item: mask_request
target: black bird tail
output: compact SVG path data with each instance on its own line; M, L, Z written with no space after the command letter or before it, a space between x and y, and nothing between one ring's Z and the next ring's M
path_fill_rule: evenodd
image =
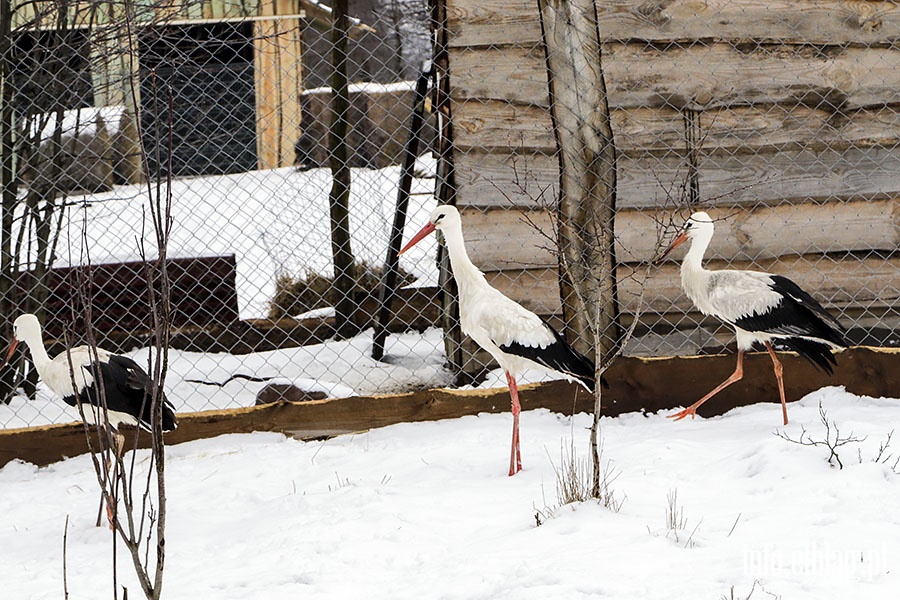
M838 365L829 345L820 342L807 339L793 337L795 338L782 338L777 341L795 352L815 366L829 375L833 375L833 367Z
M544 321L545 326L553 333L556 341L546 348L542 349L523 345L516 342L506 345L501 345L500 348L505 352L526 358L552 370L563 374L577 381L593 394L595 389L595 367L592 361L575 350L569 345L559 332ZM609 387L605 380L601 379L601 383L607 388Z
M163 395L162 420L162 430L165 432L176 430L177 426L177 422L174 407L165 395Z

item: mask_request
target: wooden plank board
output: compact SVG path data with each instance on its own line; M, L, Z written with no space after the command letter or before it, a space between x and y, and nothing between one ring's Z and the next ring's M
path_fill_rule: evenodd
M822 105L837 107L843 112L868 106L880 106L900 102L900 48L830 48L824 51L808 46L765 46L740 49L721 43L660 49L643 44L608 44L604 46L603 65L611 108L646 107L703 108L760 104L798 104L815 107ZM541 44L519 46L493 46L477 49L450 49L451 94L456 100L477 98L549 106L544 52Z
M761 105L757 106L713 109L699 112L699 127L703 136L702 152L707 153L754 153L804 149L811 150L858 148L879 145L892 148L900 145L900 112L882 107L854 111L836 119L830 111L800 106ZM526 150L553 154L556 147L549 110L545 107L478 99L453 102L454 144L460 151L505 149L521 152ZM679 154L685 152L684 112L664 108L620 108L612 111L611 118L618 153L636 157L643 154Z
M327 435L354 433L403 422L418 422L509 411L509 397L505 387L486 390L429 390L393 396L356 397L203 412L178 415L179 428L165 436L168 445L227 434L266 431L283 433L301 439L315 439ZM603 392L603 415L611 416L643 410L651 412L689 405L732 372L735 361L732 354L697 357L649 358L625 357L617 359L605 374L611 388ZM0 431L0 467L15 459L42 466L88 451L83 427L80 423ZM900 388L900 351L858 347L841 352L832 381L843 385L853 393L874 396L895 396ZM768 356L764 353L748 353L744 361L745 378L703 406L699 414L709 417L740 406L766 401L779 402ZM592 411L594 399L578 385L560 381L520 386L520 400L525 411L543 408L562 414ZM795 354L782 353L786 373L785 391L791 402L823 386L822 375ZM780 424L780 410L773 406L772 424ZM139 439L139 447L146 448L149 438L145 432ZM497 456L499 478L502 463Z
M789 200L827 202L839 200L900 196L900 154L890 148L870 147L841 150L826 149L819 151L804 149L772 153L702 156L699 165L699 188L703 205L770 205L783 203ZM559 174L556 156L540 153L527 155L470 151L456 155L457 199L460 206L535 208L556 199ZM678 156L635 156L621 155L618 161L617 207L622 208L646 208L677 205L686 173L684 161Z
M709 260L706 266L711 269L731 268L760 270L785 275L810 292L823 304L840 308L861 306L872 307L896 306L900 301L900 257L896 256L886 259L876 257L839 260L820 255L804 255L728 263L720 260ZM663 265L647 269L646 265L630 264L621 266L617 271L620 307L624 313L689 313L695 310L691 302L681 291L680 266L673 260ZM485 272L488 282L512 299L542 315L561 315L557 268Z
M900 9L892 2L846 2L838 0L805 1L801 0L687 0L638 2L634 0L596 0L601 38L605 40L623 40L636 39L654 41L705 39L709 38L819 44L890 44L900 36ZM535 3L530 0L447 0L449 43L453 47L493 44L527 43L541 40L541 32Z
M254 22L254 54L256 121L256 138L258 169L268 169L292 166L295 160L295 144L300 137L301 107L299 94L302 90L301 67L301 19L281 19ZM262 0L260 7L261 14L265 16L296 13L296 4L294 0Z
M96 331L108 333L114 331L143 332L152 330L152 314L149 302L147 276L148 263L134 261L122 263L102 263L84 267L64 267L52 269L45 281L49 294L44 304L48 315L43 329L49 337L62 337L64 331L73 331L80 336L84 331L84 322L71 323L72 315L83 315L83 297L79 290L86 286L86 297L90 298L93 309L93 326ZM167 267L170 284L173 326L179 328L225 325L237 322L239 317L236 284L236 264L234 255L168 259ZM30 272L22 272L15 285L23 289L32 284Z
M733 260L757 260L789 255L877 251L891 252L900 246L900 198L870 201L860 201L819 205L809 203L768 207L708 210L716 221L716 233L707 255L710 259ZM512 209L483 211L476 208L463 208L462 213L467 249L471 258L482 270L497 271L512 269L555 268L557 264L556 239L550 211ZM663 224L681 225L686 214L663 210L620 210L616 216L616 257L621 262L638 262L652 260L675 233L674 226L665 231Z

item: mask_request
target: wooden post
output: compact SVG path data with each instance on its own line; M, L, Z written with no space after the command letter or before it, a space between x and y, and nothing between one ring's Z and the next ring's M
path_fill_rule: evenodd
M381 360L384 355L384 347L392 312L391 306L396 290L397 277L399 269L398 260L406 220L415 163L418 154L421 132L424 122L425 101L431 70L430 64L419 76L416 83L408 139L404 153L395 212L384 268L384 274L379 294L379 307L378 316L374 330L372 356L376 360Z
M446 1L432 2L432 20L435 30L435 42L433 66L434 72L434 108L438 121L438 153L436 195L438 204L456 205L457 184L455 173L454 138L450 92L448 37L448 18ZM468 383L466 369L468 356L464 347L458 311L458 291L450 269L449 258L444 245L439 245L437 259L439 270L439 288L444 291L441 295L442 312L441 323L444 334L444 347L448 366L458 383Z
M293 165L295 158L294 146L300 136L300 123L301 113L299 96L302 88L301 53L301 23L299 18L284 18L254 22L254 50L257 147L258 166L261 170ZM261 0L259 16L296 15L300 12L298 0Z
M615 352L619 336L613 227L615 212L616 177L616 157L601 61L601 51L595 6L593 0L538 0L545 47L552 116L560 164L559 235L562 305L565 319L571 333L571 341L578 350L590 357L595 351L599 364Z
M16 116L14 108L14 89L10 82L14 68L13 57L10 51L12 43L13 15L12 0L0 0L0 80L5 84L0 86L0 314L7 315L15 314L12 293L15 275L18 269L18 257L14 255L12 239L14 235L14 217L18 202L17 193L18 186L15 144ZM15 386L15 369L2 369L0 373L0 402L8 403ZM9 340L12 331L10 319L6 318L0 328L0 335Z
M113 165L115 171L121 174L128 183L136 184L144 182L143 157L138 122L140 99L139 68L137 42L132 31L123 26L103 27L98 26L119 21L124 18L123 8L111 3L96 14L97 26L92 33L91 54L91 74L94 93L94 105L98 107L111 106L123 106L124 110L118 127L119 133L115 136L116 152L106 152L106 157L111 160L115 156L119 164Z

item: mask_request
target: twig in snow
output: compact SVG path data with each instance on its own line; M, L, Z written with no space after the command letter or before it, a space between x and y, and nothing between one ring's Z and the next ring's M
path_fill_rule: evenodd
M820 419L825 428L825 439L813 439L805 427L801 427L801 433L798 439L793 439L783 431L776 431L775 435L791 443L806 446L822 446L827 448L829 452L827 460L828 464L833 466L833 461L837 462L839 469L843 469L843 464L837 452L837 448L852 443L862 443L867 437L859 438L855 437L852 432L849 436L842 437L838 426L835 421L828 421L827 413L820 400L818 407Z

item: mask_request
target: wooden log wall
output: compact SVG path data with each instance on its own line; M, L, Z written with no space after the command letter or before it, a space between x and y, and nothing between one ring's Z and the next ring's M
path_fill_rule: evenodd
M673 261L643 277L647 261L657 253L662 223L679 223L686 214L682 192L688 170L685 124L692 117L703 139L696 162L701 206L722 220L710 250L711 266L765 269L788 275L832 307L856 314L872 311L900 325L900 129L900 25L900 5L884 2L721 0L596 0L613 129L618 152L617 227L621 306L627 314L643 309L642 319L674 322L692 308L679 287L678 267ZM549 206L556 201L559 169L550 114L546 64L536 3L531 0L447 0L457 191L471 256L495 284L512 297L544 315L558 315L560 306ZM646 280L643 303L637 302Z

